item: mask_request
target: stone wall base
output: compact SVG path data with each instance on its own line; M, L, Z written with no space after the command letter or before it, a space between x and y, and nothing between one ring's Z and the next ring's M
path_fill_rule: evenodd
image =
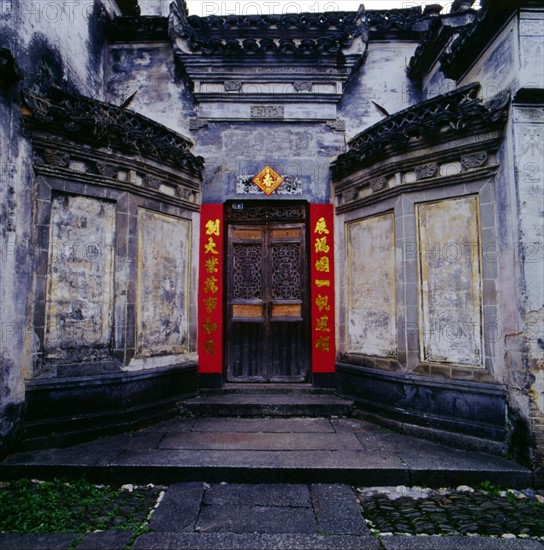
M26 413L24 418L22 446L26 449L69 445L100 436L126 431L170 417L179 412L177 403L185 398L197 394L196 364L192 364L134 372L123 372L94 376L33 380L28 383L26 389Z
M502 454L507 451L506 438L506 394L500 385L434 379L430 377L400 373L392 373L351 365L337 364L339 393L354 400L358 412L361 416L406 434L427 438L457 447L493 452Z

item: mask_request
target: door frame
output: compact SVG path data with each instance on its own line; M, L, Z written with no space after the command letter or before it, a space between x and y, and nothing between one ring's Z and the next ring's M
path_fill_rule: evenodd
M231 225L261 226L263 225L296 223L305 225L304 249L306 265L304 287L304 302L302 306L302 313L304 320L304 326L303 330L305 337L303 344L307 367L303 378L282 380L278 376L273 380L258 380L239 381L233 382L241 384L256 382L264 384L281 382L294 383L300 383L309 382L312 378L311 327L310 252L310 208L308 201L302 200L274 200L245 199L241 200L229 200L224 203L224 259L223 263L224 271L225 291L223 295L223 313L225 321L223 327L223 340L225 344L225 352L223 356L223 380L228 381L229 359L230 352L229 329L231 324L229 307L230 285L229 272L229 237Z

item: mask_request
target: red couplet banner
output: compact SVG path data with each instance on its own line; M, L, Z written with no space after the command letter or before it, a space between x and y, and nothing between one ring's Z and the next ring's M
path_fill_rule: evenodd
M198 323L198 373L214 374L222 372L223 354L222 340L223 336L223 262L224 220L222 204L203 204L201 212L199 268Z
M310 253L311 295L312 371L316 373L329 373L335 371L335 295L334 272L334 214L333 205L327 204L310 204Z

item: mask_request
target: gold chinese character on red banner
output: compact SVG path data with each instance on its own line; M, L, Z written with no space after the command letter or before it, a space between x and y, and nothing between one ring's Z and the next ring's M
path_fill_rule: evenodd
M330 280L324 280L316 279L315 281L315 285L320 288L325 286L330 287Z
M318 253L322 252L326 254L330 251L330 247L327 243L327 238L326 236L321 238L316 238L315 243L315 252Z
M330 337L328 336L320 336L316 341L315 346L317 350L321 351L326 352L330 351Z
M204 292L206 292L217 293L218 289L219 289L217 285L218 281L217 278L212 276L213 277L208 277L204 282Z
M324 272L330 272L330 269L329 258L325 256L324 256L315 261L315 266L317 271Z
M204 347L205 351L207 354L214 355L216 354L216 346L215 342L212 338L208 338L205 340Z
M326 221L324 217L322 217L317 220L316 225L314 232L314 233L321 234L329 234L329 230L328 230Z
M207 318L206 322L202 324L203 328L203 329L206 334L211 334L211 333L216 331L218 326L216 322L211 322L210 318Z
M326 332L330 332L330 329L328 325L329 321L329 317L326 315L323 316L316 319L316 331Z
M284 178L268 165L259 173L259 174L252 179L252 182L267 195L269 195L275 191L283 182Z
M208 254L218 254L218 252L216 249L217 246L212 237L209 237L208 242L205 246L205 253Z
M218 258L213 257L205 260L205 264L207 273L213 273L218 272L217 265L218 267L219 262Z
M319 311L330 311L329 298L329 296L326 296L318 295L315 300L315 303Z
M207 296L204 300L204 304L205 308L208 313L212 313L218 306L218 299L215 297L211 296Z
M213 220L210 219L205 225L206 229L206 235L214 235L219 236L220 232L220 221L219 219Z

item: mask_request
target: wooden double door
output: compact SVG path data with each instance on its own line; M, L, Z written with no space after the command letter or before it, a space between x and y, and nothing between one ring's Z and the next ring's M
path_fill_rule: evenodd
M307 262L306 251L306 222L294 222L268 221L264 210L262 219L253 219L251 223L231 223L228 227L227 270L227 379L232 382L286 382L305 381L309 375L309 339Z

